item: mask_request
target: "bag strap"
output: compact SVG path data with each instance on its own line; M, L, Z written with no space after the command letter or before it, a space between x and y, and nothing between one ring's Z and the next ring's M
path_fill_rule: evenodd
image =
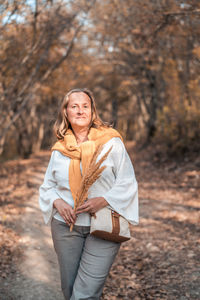
M119 235L120 229L119 217L120 215L116 212L113 210L111 210L112 222L112 228L113 226L112 231L112 233L118 235Z

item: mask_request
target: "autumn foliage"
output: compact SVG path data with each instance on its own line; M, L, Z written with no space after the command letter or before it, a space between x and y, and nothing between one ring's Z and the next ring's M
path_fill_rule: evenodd
M52 143L52 127L55 120L60 102L67 91L75 87L89 87L94 93L101 116L106 121L113 122L126 139L133 140L145 146L152 143L162 152L172 155L181 155L189 151L196 152L200 150L200 87L199 83L200 79L200 48L199 39L200 29L199 24L200 6L199 1L149 1L145 0L139 1L124 0L94 1L79 0L75 1L58 0L50 1L35 0L30 2L25 0L15 1L3 0L1 6L1 14L0 25L1 34L0 45L0 77L1 81L0 90L0 151L3 159L19 156L26 157L42 148L49 148Z

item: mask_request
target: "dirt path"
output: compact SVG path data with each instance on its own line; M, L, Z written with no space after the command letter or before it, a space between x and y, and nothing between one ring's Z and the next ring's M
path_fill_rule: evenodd
M57 262L51 239L49 227L45 226L38 208L38 198L36 194L32 199L27 205L22 224L22 232L20 240L20 244L24 251L24 255L23 259L18 266L18 271L9 289L13 299L32 300L38 299L45 300L64 300L60 291L60 286Z
M133 160L139 185L140 205L140 225L132 228L132 240L123 244L109 275L103 293L102 300L113 300L117 299L126 300L176 300L200 300L200 287L199 283L200 273L200 226L200 203L199 199L200 163L199 159L182 163L158 161L155 156L149 157L150 152L134 154ZM5 169L1 170L1 187L3 191L0 195L2 209L0 214L1 222L1 251L4 255L0 283L0 300L30 299L45 300L62 300L56 256L54 252L50 235L49 227L45 226L38 206L38 188L42 181L49 157L49 153L41 153L29 160L14 162L6 165ZM134 153L134 149L129 145L130 156ZM12 183L9 187L10 180L12 176Z
M35 190L34 195L26 200L24 204L25 209L21 217L16 220L16 228L18 229L20 237L18 241L18 246L23 254L21 258L17 261L15 266L16 272L4 279L3 286L3 291L2 300L20 299L23 300L64 300L60 288L59 275L56 256L53 248L50 231L50 227L45 226L41 213L38 206L38 187L42 182L44 176L45 168L44 166L35 164L37 165L30 170L26 170L28 185Z

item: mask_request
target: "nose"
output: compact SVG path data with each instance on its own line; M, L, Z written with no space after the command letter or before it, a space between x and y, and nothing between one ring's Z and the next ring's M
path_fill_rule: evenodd
M82 114L83 112L82 108L80 106L77 111L78 114Z

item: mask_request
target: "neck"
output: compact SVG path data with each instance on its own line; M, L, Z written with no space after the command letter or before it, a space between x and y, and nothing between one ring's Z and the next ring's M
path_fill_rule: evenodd
M79 145L84 142L88 140L88 136L89 128L83 128L79 129L77 128L73 128L73 131L76 138L77 144Z

